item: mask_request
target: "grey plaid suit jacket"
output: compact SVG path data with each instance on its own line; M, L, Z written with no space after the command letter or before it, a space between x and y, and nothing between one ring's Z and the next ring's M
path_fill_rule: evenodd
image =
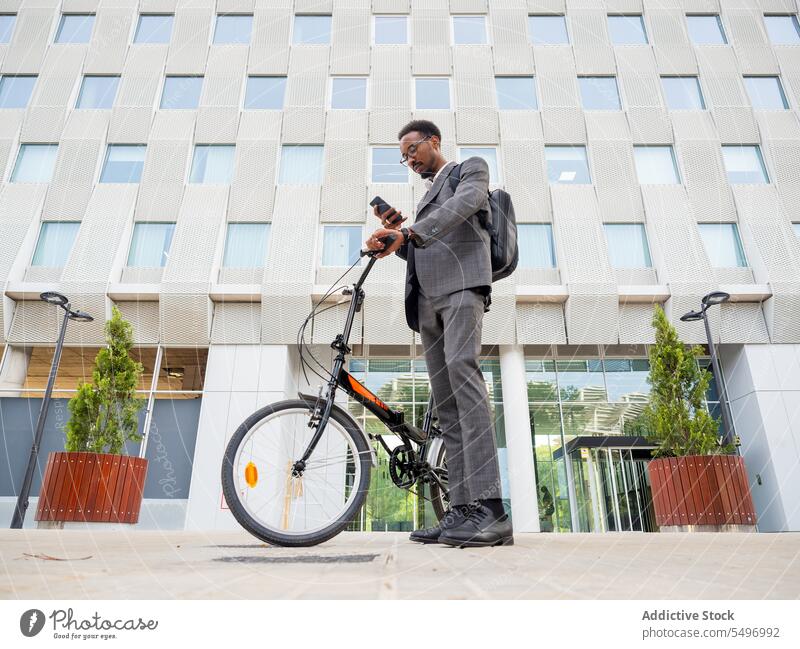
M470 157L462 163L459 183L454 194L450 185L449 174L457 163L449 162L436 179L433 185L418 204L413 225L414 239L397 250L397 255L407 261L405 300L406 319L410 328L419 333L417 306L417 291L420 285L425 296L437 297L473 287L491 287L490 234L479 220L478 211L490 209L488 199L489 171L487 163L481 157Z

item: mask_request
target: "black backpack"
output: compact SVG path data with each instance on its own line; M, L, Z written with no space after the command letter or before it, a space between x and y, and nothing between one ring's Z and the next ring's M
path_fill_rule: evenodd
M479 211L479 219L482 225L489 230L491 240L490 245L492 272L492 283L512 274L518 264L519 256L517 238L517 228L514 209L510 195L504 189L496 189L488 192L491 215L489 219L486 210ZM449 175L450 186L454 194L460 180L460 172L461 164L457 164Z

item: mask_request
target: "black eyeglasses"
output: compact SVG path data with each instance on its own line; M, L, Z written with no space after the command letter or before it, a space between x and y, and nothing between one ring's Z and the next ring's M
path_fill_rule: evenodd
M411 144L407 149L406 153L402 155L400 162L402 165L407 166L408 158L409 155L414 156L416 153L418 144L430 139L431 136L427 136Z

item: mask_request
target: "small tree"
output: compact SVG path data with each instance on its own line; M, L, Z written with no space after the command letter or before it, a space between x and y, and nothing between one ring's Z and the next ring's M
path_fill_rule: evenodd
M143 403L142 399L136 397L135 391L143 370L142 365L131 358L128 353L132 347L132 326L124 319L115 305L112 309L112 318L104 324L107 346L98 352L92 374L92 383L84 382L79 385L77 394L69 401L68 406L71 415L66 427L66 450L72 452L80 451L117 454L121 452L126 440L139 441L143 437L138 434L138 413Z
M660 446L652 452L654 457L696 455L729 454L735 451L735 444L723 444L723 437L718 434L718 423L703 406L703 400L709 385L712 374L698 365L697 358L703 354L703 348L698 345L689 348L681 342L674 327L668 320L660 305L655 306L652 324L656 331L656 343L649 350L650 372L648 379L651 389L648 405L638 420L628 428L626 432L640 431Z

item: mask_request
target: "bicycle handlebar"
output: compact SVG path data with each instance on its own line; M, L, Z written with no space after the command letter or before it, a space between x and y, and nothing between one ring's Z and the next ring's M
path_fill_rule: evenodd
M380 250L364 250L360 251L360 257L368 256L369 257L374 258L375 255L382 252L395 241L397 235L391 234L378 238L377 240L384 244L384 248Z

